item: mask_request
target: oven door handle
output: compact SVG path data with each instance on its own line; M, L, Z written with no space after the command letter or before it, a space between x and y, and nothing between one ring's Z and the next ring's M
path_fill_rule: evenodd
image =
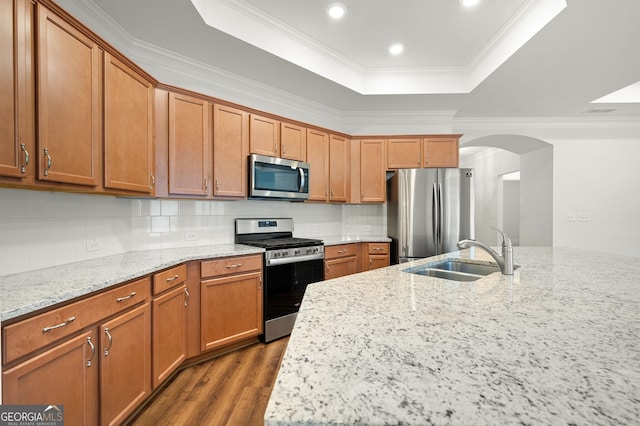
M315 260L324 260L324 253L313 253L315 254L304 255L286 258L270 259L266 259L266 265L267 267L301 262Z

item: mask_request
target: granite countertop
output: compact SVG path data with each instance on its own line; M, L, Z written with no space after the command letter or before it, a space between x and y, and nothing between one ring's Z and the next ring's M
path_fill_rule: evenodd
M640 412L640 259L565 248L515 248L515 263L521 266L512 277L494 273L475 282L455 282L406 273L403 269L448 257L463 257L481 261L492 260L486 253L473 249L309 285L265 414L265 425L374 424L432 425L557 424L639 424Z
M187 261L248 254L263 253L265 249L235 244L223 244L203 246L131 252L32 271L10 275L0 276L0 321L4 321L83 296L99 290L159 271Z
M391 239L385 236L373 236L369 235L355 236L349 236L335 235L322 238L325 246L329 246L343 244L351 243L368 242L391 242Z

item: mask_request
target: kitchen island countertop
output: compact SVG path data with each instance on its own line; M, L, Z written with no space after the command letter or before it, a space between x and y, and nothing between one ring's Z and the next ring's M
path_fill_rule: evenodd
M265 425L375 424L436 425L531 424L639 424L640 416L640 259L566 248L515 248L515 263L521 265L513 277L495 273L474 282L455 282L402 272L409 267L448 257L461 257L480 262L493 260L484 252L473 249L313 284L307 290L265 414Z

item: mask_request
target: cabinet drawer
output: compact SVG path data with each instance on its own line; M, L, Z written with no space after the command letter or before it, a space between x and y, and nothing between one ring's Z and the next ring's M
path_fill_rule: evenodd
M186 265L184 264L172 268L162 272L153 275L153 294L156 295L185 282L187 274L186 273Z
M388 254L389 252L389 244L387 243L368 243L368 253L371 254Z
M150 278L146 278L103 292L88 298L35 316L3 328L3 336L4 362L8 363L93 324L150 298Z
M248 256L239 256L207 261L203 261L201 264L201 278L225 275L249 271L261 270L262 266L262 255L250 255Z
M354 244L347 244L331 246L325 246L325 259L328 258L330 259L348 256L353 256L357 254L357 244L353 243Z

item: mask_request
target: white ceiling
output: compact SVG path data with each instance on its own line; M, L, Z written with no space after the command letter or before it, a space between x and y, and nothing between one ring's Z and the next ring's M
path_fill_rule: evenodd
M613 109L609 116L640 116L640 102L596 104L592 101L640 81L640 26L636 22L640 14L640 0L565 0L543 0L483 0L474 9L465 10L457 0L343 0L348 13L341 22L330 21L325 12L331 0L92 0L135 39L164 48L235 74L343 111L456 111L456 117L585 117L585 111L601 108ZM398 41L406 45L406 54L393 58L387 52L388 45ZM214 13L205 23L194 5Z

